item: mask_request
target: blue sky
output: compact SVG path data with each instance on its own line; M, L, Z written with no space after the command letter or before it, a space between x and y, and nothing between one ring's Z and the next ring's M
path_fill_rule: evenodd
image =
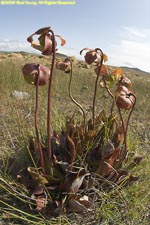
M0 50L15 51L32 51L31 45L25 41L27 37L41 27L50 26L56 34L59 34L65 38L67 42L66 46L62 47L58 45L59 51L65 54L79 56L79 52L83 47L95 48L99 47L108 55L109 59L108 64L116 66L123 66L136 67L146 71L150 72L150 0L76 0L76 5L39 5L35 6L27 5L0 5Z

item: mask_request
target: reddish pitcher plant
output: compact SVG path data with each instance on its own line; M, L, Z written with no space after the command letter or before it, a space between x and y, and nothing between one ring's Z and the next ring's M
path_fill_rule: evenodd
M38 110L39 106L38 101L38 87L41 86L45 85L47 81L49 78L50 74L50 70L46 67L40 65L38 64L33 63L29 64L25 64L22 69L23 74L25 79L28 83L36 86L36 98L35 115L35 127L37 142L39 150L40 156L40 163L43 170L44 172L44 159L42 147L40 140L40 138L38 128Z
M135 157L130 164L123 168L122 165L127 156L128 148L127 138L129 122L132 113L136 102L136 97L132 91L132 84L129 78L128 79L120 68L112 69L105 64L109 57L99 48L91 49L85 48L80 51L80 55L85 51L84 60L93 70L93 74L96 75L94 86L92 104L91 117L86 111L82 105L73 96L72 92L73 84L72 79L74 72L74 63L71 58L61 59L56 59L56 38L60 38L62 47L66 42L60 35L55 35L51 27L43 27L32 34L26 39L32 45L30 46L40 51L43 55L50 56L50 68L34 63L28 63L23 66L22 70L24 78L28 83L36 87L35 122L34 120L36 138L30 138L30 155L33 163L28 165L25 169L19 172L17 178L26 188L31 195L29 201L30 209L44 215L56 216L65 211L82 212L91 210L94 204L93 200L88 196L89 190L92 191L99 189L112 189L115 185L126 185L128 181L138 180L128 172L128 168L132 168L141 162L142 157ZM71 100L80 110L83 116L76 121L73 116L66 120L66 124L62 130L51 133L51 109L52 87L53 75L56 70L60 70L60 72L65 73L69 76L68 89L68 94ZM40 121L38 121L39 101L39 92L40 86L45 86L48 82L47 107L47 134L45 140L40 137L39 130ZM111 100L110 111L96 109L96 98L98 94L97 88L104 88L107 92ZM38 41L33 40L38 35ZM103 96L98 96L98 101L101 97Z
M84 57L86 62L88 63L86 64L91 64L95 62L97 63L97 77L95 83L94 93L93 102L93 107L92 111L93 115L93 131L95 128L95 108L96 100L97 88L99 76L101 75L101 71L103 67L103 71L104 69L103 62L107 61L108 59L107 55L103 53L104 52L100 49L99 48L93 49L92 49L85 48L80 51L80 53L81 55L83 51L87 51Z
M129 91L129 89L125 86L122 85L118 86L118 87L115 94L116 94L116 103L119 108L124 109L131 109L133 107L135 100L135 98L131 91Z
M94 70L96 74L95 87L94 91L93 104L93 130L95 130L95 106L97 90L97 86L100 75L102 78L100 81L100 85L105 88L108 93L112 99L111 112L111 118L113 115L113 111L115 103L116 103L122 124L121 126L124 134L124 139L125 149L125 153L127 149L127 133L129 122L129 120L133 111L136 101L136 96L130 91L132 84L130 80L126 77L123 74L123 73L122 69L118 68L110 72L107 68L107 66L103 64L103 63L107 61L108 59L107 55L103 53L101 49L97 48L95 50L87 49L89 48L84 48L84 49L80 51L80 55L85 49L87 51L84 57L87 64L89 64L96 63L96 67ZM125 122L121 113L121 109L127 110L131 110L128 117L126 123ZM118 86L117 90L113 93L110 89L110 88L112 84L114 84Z
M66 73L70 73L70 79L68 87L68 90L69 96L73 103L82 111L84 123L84 130L85 128L86 117L85 112L82 106L76 101L72 95L72 80L73 72L72 63L71 59L67 58L63 61L59 60L56 63L56 68L59 70L61 70L65 72Z
M41 86L45 85L48 80L50 76L50 70L46 67L38 64L32 63L30 64L25 64L22 69L23 74L26 81L30 84L34 84L36 87L37 83L37 82L39 78L39 82L38 85Z
M61 44L62 46L66 44L66 41L59 35L55 35L51 27L45 27L38 30L27 38L27 41L30 42L32 47L42 52L43 55L51 55L52 53L52 62L50 70L50 74L48 68L41 66L37 66L35 63L27 64L22 68L25 79L28 83L32 83L36 84L37 88L36 89L38 93L38 86L43 85L45 85L49 77L49 81L48 97L47 110L47 133L48 155L50 162L50 164L52 164L52 160L51 141L50 125L51 109L51 93L52 87L53 73L55 61L56 47L57 43L55 39L55 37L57 37L61 40ZM34 35L38 35L38 42L33 41L33 36L36 36ZM41 156L42 166L43 168L44 162L44 158L41 152ZM37 140L39 140L39 135L37 135ZM38 98L37 96L37 100L36 104L38 102ZM35 132L38 133L38 132L39 131ZM42 152L42 150L39 151Z
M56 68L65 72L66 73L70 73L72 69L72 67L71 60L69 59L65 59L64 61L60 60L57 60L56 64Z
M49 55L53 53L53 52L57 50L53 48L53 45L57 46L56 40L54 43L54 40L53 33L50 27L44 27L46 28L42 28L38 30L27 38L27 40L30 44L31 42L31 47L32 47L42 52L43 55ZM61 40L61 44L62 46L66 44L65 38L64 40L60 35L55 35L55 37L57 37ZM33 38L34 35L39 35L38 40L38 42L34 41Z

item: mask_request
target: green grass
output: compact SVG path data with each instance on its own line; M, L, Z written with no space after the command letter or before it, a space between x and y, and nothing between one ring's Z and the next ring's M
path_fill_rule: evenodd
M108 193L101 190L97 190L92 197L95 201L93 211L81 216L82 215L71 214L67 216L63 215L57 218L45 219L40 215L32 214L29 209L28 204L24 204L22 200L13 195L11 189L2 182L3 178L9 185L13 182L9 174L10 168L9 158L15 158L16 162L21 166L25 166L28 160L28 137L34 134L34 112L35 96L34 87L25 83L21 70L21 66L25 63L30 62L39 62L44 61L41 63L48 66L48 61L43 57L42 59L37 56L28 55L19 59L15 59L8 57L0 61L0 122L0 176L1 180L0 193L0 224L47 224L51 225L56 224L64 225L75 224L115 225L149 225L150 215L150 193L149 189L150 181L150 150L149 152L150 142L149 135L150 129L150 125L148 120L150 112L150 106L148 102L150 96L149 87L150 77L146 74L136 75L134 70L128 71L128 76L133 83L133 88L137 98L137 103L134 114L131 119L129 142L129 152L134 152L145 157L139 166L133 170L133 174L139 177L139 180L131 185L124 188L118 187ZM52 104L53 108L52 115L52 129L59 130L65 126L65 117L72 115L75 110L79 120L81 116L76 106L73 105L68 96L68 89L69 75L63 73L59 71L55 71L53 86L53 97ZM73 84L73 95L83 106L87 110L90 116L93 94L94 82L95 78L91 74L93 69L79 68L76 63L74 71ZM43 136L46 135L46 116L47 86L40 89L40 104L39 121L40 131ZM97 112L108 106L110 101L103 89L99 88L97 98ZM30 99L17 100L12 95L13 90L28 92L30 96ZM8 188L3 190L2 185ZM25 195L23 191L20 194Z

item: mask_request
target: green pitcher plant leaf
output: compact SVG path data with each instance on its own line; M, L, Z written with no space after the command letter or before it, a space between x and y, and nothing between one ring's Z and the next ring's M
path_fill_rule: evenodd
M43 185L48 183L48 181L42 174L42 173L35 168L33 167L28 167L27 170L30 174L33 180L37 181L39 184L43 184Z

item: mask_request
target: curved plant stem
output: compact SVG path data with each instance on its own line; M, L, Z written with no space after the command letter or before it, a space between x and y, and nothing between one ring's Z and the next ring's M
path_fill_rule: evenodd
M39 106L38 101L39 98L38 98L39 82L39 64L38 67L38 73L36 74L37 78L36 89L36 99L35 114L35 128L36 136L38 147L40 154L40 163L43 170L44 170L44 159L43 155L42 146L40 142L40 140L38 128L38 110Z
M129 125L129 121L131 117L131 115L134 109L136 102L136 96L132 93L131 95L133 96L135 100L131 110L130 111L127 121L126 126L126 137L127 135Z
M127 143L126 130L126 126L124 122L123 116L122 116L120 108L117 106L119 114L122 124L123 131L124 135L124 139L125 151L127 148Z
M84 128L85 130L86 120L86 115L84 110L82 106L76 101L72 95L72 88L71 90L72 80L73 74L72 61L70 59L66 59L70 61L71 66L71 70L69 84L68 89L69 87L69 96L72 101L76 106L77 104L77 108L78 106L81 110L83 114L83 120Z
M124 140L125 150L127 150L127 134L129 125L129 121L132 113L134 109L136 102L136 97L133 93L132 95L134 96L135 100L131 110L130 111L126 124L125 126L124 122L121 112L120 108L118 107L119 114L122 122L122 124L124 135Z
M93 101L92 114L93 126L93 130L95 130L95 108L96 98L97 90L98 80L100 75L103 59L103 53L101 49L98 48L94 50L97 50L95 51L99 50L101 53L101 59L99 68L95 83L94 92Z
M121 112L120 108L117 106L118 107L118 111L120 116L121 122L122 120L122 124L124 135L124 152L122 156L123 160L125 158L127 151L127 135L128 131L129 123L130 118L135 106L136 102L136 97L132 92L132 96L134 96L135 100L131 110L130 111L126 124L125 126L124 122Z
M123 119L123 116L122 116L120 108L117 106L120 117L122 124L124 136L124 148L122 150L122 154L120 158L120 163L123 163L121 162L125 159L127 152L127 139L126 126Z
M111 117L112 115L115 101L115 97L114 96L108 87L106 83L105 77L103 75L102 78L106 89L108 93L111 97L113 100L111 108Z
M97 88L98 81L99 77L99 72L96 78L94 92L93 102L92 113L93 126L93 130L95 130L95 104L96 100ZM101 66L100 67L101 69Z
M50 70L50 78L49 80L48 95L47 112L47 137L48 151L48 155L50 162L51 167L52 165L52 157L51 140L51 122L50 124L51 120L51 103L52 87L53 73L55 60L56 50L56 45L54 32L51 29L50 31L52 35L53 47L52 51L53 53L52 58L52 62Z

